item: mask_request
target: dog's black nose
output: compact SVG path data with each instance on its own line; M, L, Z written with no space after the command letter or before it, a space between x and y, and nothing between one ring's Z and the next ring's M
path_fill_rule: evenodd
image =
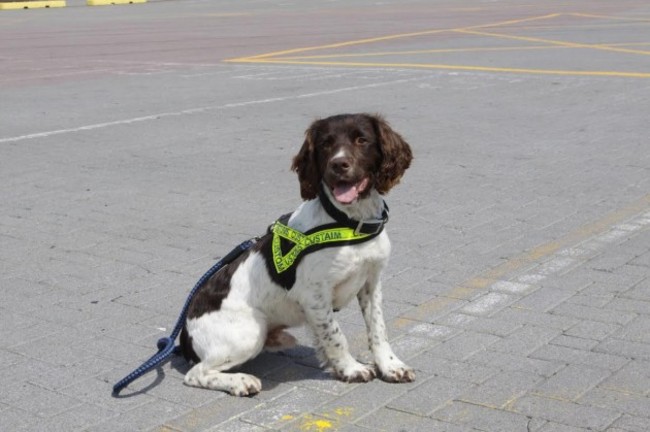
M330 161L330 165L331 163L331 168L335 173L340 174L346 174L350 171L352 167L351 163L349 159L345 157L339 157Z

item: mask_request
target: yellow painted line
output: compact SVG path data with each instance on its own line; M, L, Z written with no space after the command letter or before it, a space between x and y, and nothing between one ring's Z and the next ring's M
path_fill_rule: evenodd
M30 9L35 8L58 8L66 6L66 0L51 0L49 1L36 1L14 2L0 2L0 10Z
M275 57L309 51L339 48L344 47L363 44L367 44L391 40L436 34L456 29L435 29L424 31L398 34L348 41L337 43L315 46L305 47L272 52L248 57L226 60L232 62L254 59L264 59L270 57ZM561 14L550 14L546 15L519 19L467 27L463 27L469 29L489 27L496 27L516 23L526 22L556 17Z
M599 77L649 78L650 78L650 73L642 72L602 71L549 70L543 69L513 68L458 65L444 64L395 63L353 62L319 61L310 61L271 59L243 58L245 59L224 60L228 62L266 64L285 64L304 65L327 66L358 67L404 68L434 69L443 70L477 71L484 72L540 74L541 75L582 76Z
M648 23L642 22L611 22L609 23L592 23L578 24L574 23L568 24L558 24L554 25L550 24L544 25L534 25L517 28L513 28L513 30L542 30L565 29L569 27L572 29L589 29L593 30L606 29L618 29L622 28L627 29L635 27L640 27L644 30L648 25Z
M112 5L133 4L139 4L146 3L147 0L87 0L87 6L99 6Z
M617 43L607 44L610 46L646 46L650 45L650 42L626 42L624 43Z
M509 25L553 19L564 14L558 13L544 15L452 29L439 29L417 32L389 35L316 46L304 47L278 51L247 57L228 59L224 62L241 63L284 64L325 66L402 68L437 69L507 73L542 74L547 75L642 78L650 78L650 72L620 71L592 71L497 67L462 65L415 63L374 62L325 61L325 59L333 59L390 55L420 54L427 53L462 52L469 49L437 50L424 50L381 53L359 53L327 54L304 56L294 54L359 45L412 37L431 35L446 32L450 32L524 41L543 45L539 47L523 47L518 49L550 49L551 47L596 49L608 51L648 55L650 51L623 48L623 46L586 44L496 33L476 30L493 27L503 27ZM480 48L484 51L510 50L515 49L511 47Z
M622 17L612 16L592 14L580 13L569 13L568 15L585 18L607 19L612 20L633 21L643 23L650 23L650 18L644 18Z
M519 270L523 269L551 256L561 250L566 248L575 246L591 238L604 233L616 225L637 215L647 212L650 207L650 193L627 206L611 213L599 220L585 225L566 235L556 240L536 247L529 251L508 260L502 264L464 282L438 297L426 302L407 312L408 316L395 318L390 324L396 327L401 328L413 323L413 320L422 319L427 319L431 314L444 309L463 299L469 299L479 291L483 290L498 280Z
M503 21L495 23L464 27L457 29L452 30L469 29L473 29L493 27L502 27L508 25L517 24L527 22L552 19L559 16L563 14L558 13L549 14L540 16L530 17L512 20Z
M469 34L492 37L531 42L551 44L568 47L594 49L600 50L645 55L650 55L650 51L636 50L624 48L619 48L606 45L596 44L588 44L562 41L554 40L532 37L511 35L499 33L487 32L463 29L453 30L453 31L458 33Z
M389 40L434 34L449 31L446 29L438 29L419 32L399 34L363 39L324 45L298 48L262 54L254 56L241 58L242 59L231 59L226 61L234 62L243 60L262 59L296 53L309 51L329 49L378 42Z
M337 54L329 54L323 55L279 57L273 58L277 60L303 60L336 58L347 58L387 56L413 55L422 54L458 53L467 52L488 52L528 50L555 49L560 49L571 48L554 45L534 46L526 46L498 47L456 48L421 50L363 53Z

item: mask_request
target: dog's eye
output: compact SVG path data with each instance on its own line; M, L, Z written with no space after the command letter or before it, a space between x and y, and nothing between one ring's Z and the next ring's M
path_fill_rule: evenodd
M356 138L355 143L358 145L364 145L368 144L368 140L365 137L361 136Z
M335 141L335 140L334 136L330 135L326 135L322 137L320 141L320 145L327 148L328 147L330 147Z

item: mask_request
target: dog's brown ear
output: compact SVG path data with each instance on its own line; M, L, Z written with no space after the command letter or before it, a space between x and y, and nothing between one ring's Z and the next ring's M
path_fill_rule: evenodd
M413 158L411 149L409 145L398 133L394 131L384 119L379 115L374 115L370 117L373 119L378 136L379 144L382 155L382 160L381 167L376 177L376 188L379 193L384 194L388 192L391 188L398 184L406 169L408 169Z
M315 199L318 195L319 185L321 180L321 176L316 157L316 136L318 128L318 120L312 123L305 133L305 139L303 144L297 155L293 159L292 165L291 169L297 173L299 180L301 197L305 200Z

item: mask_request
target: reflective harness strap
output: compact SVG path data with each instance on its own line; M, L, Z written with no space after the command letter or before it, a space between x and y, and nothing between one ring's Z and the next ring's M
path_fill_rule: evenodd
M348 244L365 241L377 235L379 232L371 234L359 233L355 229L347 227L335 227L323 229L310 234L304 234L286 225L277 220L270 229L273 234L272 243L272 257L276 272L279 274L289 269L295 262L301 253L308 253L316 247L321 247L334 246L343 242ZM286 254L283 254L281 246L281 237L295 244Z

